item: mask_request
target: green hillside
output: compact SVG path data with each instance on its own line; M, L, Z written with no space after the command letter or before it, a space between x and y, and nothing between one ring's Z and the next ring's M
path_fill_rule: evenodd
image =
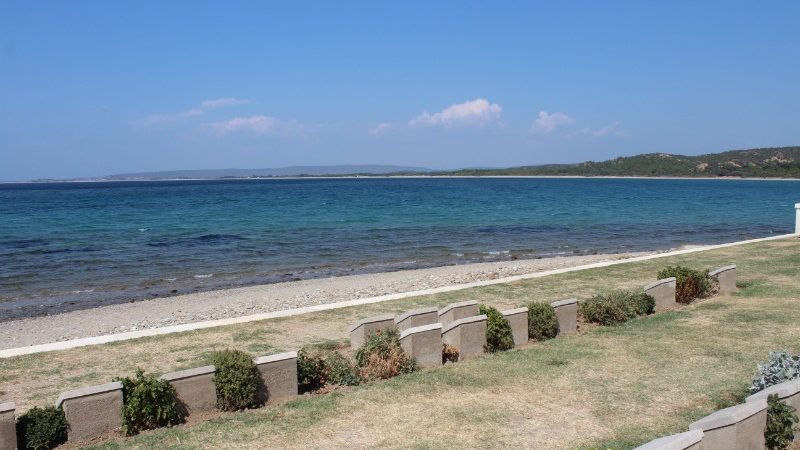
M800 147L781 147L730 151L696 156L689 156L660 153L645 154L598 162L590 161L573 164L557 164L534 166L525 166L500 169L465 169L448 172L437 172L436 175L533 175L550 176L554 175L595 176L636 176L653 177L668 176L691 177L783 177L800 178Z

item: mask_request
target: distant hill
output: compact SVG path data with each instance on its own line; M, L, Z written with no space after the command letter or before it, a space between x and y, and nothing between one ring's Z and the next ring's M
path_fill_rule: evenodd
M293 166L278 168L248 169L181 170L117 174L104 177L109 180L136 180L210 178L233 178L266 177L313 176L324 176L329 175L334 176L368 174L413 173L429 173L431 169L416 167L411 167L384 165L333 165L331 166Z
M613 159L599 162L590 161L572 164L556 164L514 167L502 169L464 169L453 171L431 173L436 175L490 176L494 175L523 176L628 176L655 177L775 177L800 178L800 147L778 147L728 151L719 153L690 156L662 153L653 153Z

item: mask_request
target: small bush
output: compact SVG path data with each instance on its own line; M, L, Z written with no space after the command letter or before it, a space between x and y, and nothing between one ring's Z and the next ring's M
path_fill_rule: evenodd
M217 408L224 411L232 411L256 407L261 403L259 399L259 390L263 382L261 376L250 355L240 350L225 349L214 353L211 358L216 370L214 380L217 396Z
M178 404L175 391L168 381L157 378L152 374L144 375L142 369L137 369L134 378L127 377L118 379L123 387L123 409L122 414L123 428L127 435L132 435L141 431L167 426L171 426L182 422L185 414Z
M676 277L676 300L678 303L689 304L695 299L704 297L710 294L712 286L708 276L708 272L700 271L681 266L670 266L658 272L657 277L659 279L672 277Z
M558 320L554 309L549 303L533 302L528 305L528 336L530 340L541 341L554 338L558 334L559 328Z
M776 393L768 396L767 423L764 434L766 443L766 448L772 450L786 450L794 439L794 429L795 425L798 421L798 417L794 408L781 401Z
M770 352L769 362L757 365L757 373L753 378L750 390L751 394L758 392L771 386L782 382L800 377L800 355L793 355L786 351Z
M609 294L596 296L579 304L579 312L585 320L602 325L613 325L625 322L630 319L636 317L636 312L632 303L629 293L622 291L617 291Z
M326 373L324 359L319 355L314 353L305 346L298 351L297 367L298 379L298 388L300 393L313 392L323 387L326 382Z
M453 362L453 363L457 362L459 357L459 353L458 349L453 346L447 344L443 344L442 355L442 364L449 362Z
M39 450L52 449L67 441L68 425L62 408L49 407L43 408L35 407L19 417L16 424L17 444L19 449L28 449Z
M399 333L394 329L379 331L369 335L366 341L356 352L356 361L361 370L361 377L365 380L387 379L402 374L416 371L416 362L404 352L399 343Z
M513 336L511 327L509 323L502 314L497 309L483 305L479 305L479 313L487 315L486 343L483 349L487 352L495 352L508 350L514 347Z
M332 352L325 357L323 361L326 383L344 386L354 386L360 384L361 380L358 368L349 358L339 352Z
M633 306L634 312L638 315L648 315L654 313L656 304L654 297L651 296L644 292L640 292L636 293L630 293L630 300Z

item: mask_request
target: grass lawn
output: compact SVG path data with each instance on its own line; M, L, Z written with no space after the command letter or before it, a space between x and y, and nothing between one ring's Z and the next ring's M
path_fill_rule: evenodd
M138 365L149 371L162 372L201 365L210 351L231 346L260 354L295 349L304 343L345 339L347 327L356 318L473 298L501 308L519 306L529 301L546 301L573 296L584 298L610 289L635 288L655 279L656 272L667 265L681 264L704 269L736 262L741 286L738 294L711 298L680 309L635 320L621 326L585 329L579 334L447 366L319 396L306 396L285 404L243 413L224 414L211 421L146 433L137 437L104 444L108 447L194 448L201 447L390 447L441 448L469 447L580 448L630 448L658 436L685 430L689 422L740 399L758 362L765 360L772 349L800 350L800 239L785 239L564 274L531 280L241 325L0 360L0 399L16 401L22 410L53 402L61 390L110 381L113 376L131 374Z

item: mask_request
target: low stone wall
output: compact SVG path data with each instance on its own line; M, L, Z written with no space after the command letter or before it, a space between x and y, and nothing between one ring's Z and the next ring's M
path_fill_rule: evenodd
M297 351L283 353L255 358L254 362L261 375L264 382L259 391L260 400L270 403L291 399L298 395L297 356Z
M449 304L438 311L438 320L443 326L463 318L472 317L478 315L479 310L477 301L465 301L461 302Z
M700 450L704 448L702 441L704 434L702 430L693 430L686 432L656 439L635 449L636 450Z
M736 265L730 265L718 268L709 272L709 277L716 279L718 281L720 294L729 294L736 291Z
M484 352L484 347L486 343L487 315L476 316L459 319L450 323L442 329L442 339L443 343L453 346L459 351L459 361L467 360L480 355Z
M573 298L552 302L551 305L554 309L559 323L559 334L569 334L577 332L577 320L578 304L577 299Z
M676 277L671 277L669 278L661 279L644 286L645 293L653 297L656 303L655 310L658 311L662 311L672 309L676 307Z
M766 400L769 395L776 394L780 400L793 407L800 412L800 379L794 379L767 388L746 398L746 402L751 402L759 400Z
M528 307L522 307L514 309L502 311L504 318L508 321L511 326L514 344L516 346L522 345L528 341Z
M350 342L353 349L360 347L366 340L369 335L375 333L376 331L394 328L395 326L394 316L390 314L366 318L359 321L350 328Z
M767 403L765 399L761 399L720 410L689 425L689 430L702 430L704 434L703 441L703 450L752 450L765 448L765 439L764 434L767 418Z
M68 437L69 441L83 441L121 431L122 419L121 415L123 404L122 385L118 382L110 383L63 392L57 399L55 406L63 408L67 422L69 426Z
M185 410L187 414L212 411L216 410L216 389L213 379L215 372L215 367L211 365L164 374L161 378L168 381L172 385L176 392L178 401Z
M17 447L15 417L15 411L16 407L14 402L0 403L0 450L15 450Z
M442 365L442 325L439 323L435 323L407 329L401 332L399 340L404 352L414 358L420 367L433 367Z
M428 307L426 308L421 308L408 311L395 317L394 322L399 331L403 331L407 329L437 323L439 319L438 314L438 309L435 307Z

